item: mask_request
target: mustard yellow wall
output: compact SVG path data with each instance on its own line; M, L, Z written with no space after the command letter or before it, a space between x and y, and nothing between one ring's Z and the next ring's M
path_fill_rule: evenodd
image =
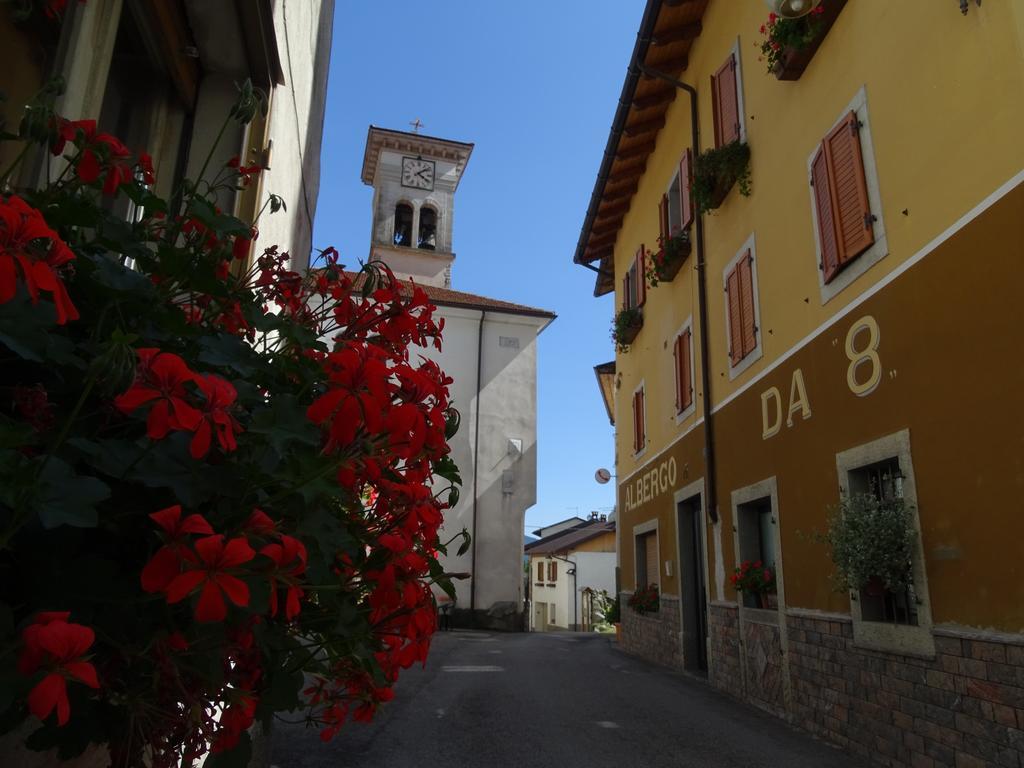
M616 551L615 534L613 530L573 547L573 552L601 552L608 553Z
M702 147L714 144L709 79L738 42L745 127L750 145L753 195L744 199L734 187L719 210L706 217L712 398L719 403L959 218L1024 166L1024 52L1024 3L986 3L962 16L953 2L858 0L848 3L800 80L782 83L766 73L758 57L759 27L765 17L763 3L712 0L682 78L698 87ZM889 254L824 306L819 291L806 160L861 87L865 87ZM693 424L675 425L670 341L687 315L696 315L694 256L675 280L649 291L644 326L628 353L617 355L618 473L623 478ZM657 205L690 138L688 98L682 93L671 106L618 237L614 256L617 289L639 243L654 245L658 231ZM721 271L751 234L755 232L763 357L730 383ZM633 457L630 395L642 379L646 387L648 447L638 461ZM699 373L694 384L700 416Z

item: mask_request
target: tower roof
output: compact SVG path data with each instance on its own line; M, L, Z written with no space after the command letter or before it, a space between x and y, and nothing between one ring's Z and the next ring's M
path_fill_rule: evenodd
M447 160L456 164L456 188L475 144L449 140L417 133L382 128L371 125L369 128L361 174L362 182L372 186L376 173L380 152L385 149Z

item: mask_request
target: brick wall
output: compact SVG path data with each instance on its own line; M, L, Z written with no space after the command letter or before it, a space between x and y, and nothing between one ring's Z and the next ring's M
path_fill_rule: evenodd
M1024 638L1006 638L967 631L935 629L936 656L934 660L855 648L850 620L827 620L804 615L788 617L789 663L793 692L792 714L795 723L882 765L919 768L982 768L989 766L1024 768Z
M743 698L743 681L740 654L738 620L738 611L737 606L711 603L709 607L709 639L710 643L709 666L709 680L715 686L739 698Z
M625 592L620 595L621 614L620 643L623 650L646 660L681 670L683 666L680 621L680 607L678 599L661 595L659 612L640 615L627 605L629 599L633 594L629 592Z

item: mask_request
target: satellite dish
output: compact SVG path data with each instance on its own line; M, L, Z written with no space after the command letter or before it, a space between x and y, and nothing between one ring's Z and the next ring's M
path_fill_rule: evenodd
M596 482L602 485L608 483L612 476L609 470L604 468L598 468L595 473L595 478Z
M820 4L821 0L764 0L770 10L782 18L793 19L803 16L809 13Z

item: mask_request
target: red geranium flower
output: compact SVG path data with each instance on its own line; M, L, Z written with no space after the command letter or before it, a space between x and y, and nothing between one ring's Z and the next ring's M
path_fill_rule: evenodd
M198 514L193 514L181 519L182 506L176 505L149 515L167 533L166 544L157 551L144 568L141 574L141 584L144 590L151 593L163 591L168 585L181 571L181 565L186 551L185 536L189 534L213 535L214 531L206 519Z
M200 538L194 545L195 556L189 553L188 558L195 567L178 575L169 583L165 591L167 602L171 604L178 603L202 585L202 590L195 614L196 619L201 622L212 622L224 620L226 613L225 595L238 607L248 606L250 595L248 587L242 580L226 571L253 559L255 553L244 537L237 537L225 543L223 534Z
M172 429L194 431L199 425L203 415L185 400L185 383L197 380L195 375L179 356L150 348L136 350L141 362L139 374L134 384L125 392L115 398L114 403L118 409L127 414L152 401L157 401L150 410L147 421L147 435L153 439L163 439Z
M276 616L278 608L277 586L279 580L287 589L285 600L285 616L290 622L300 611L300 600L305 592L298 586L297 579L305 572L307 561L307 549L301 541L291 536L282 535L279 543L267 544L259 552L273 561L276 567L270 578L271 595L270 593L271 616Z
M58 725L63 726L69 720L70 706L67 695L67 680L77 681L95 689L100 688L94 665L83 658L95 639L94 631L88 627L67 622L70 612L48 612L37 614L34 621L23 632L24 649L18 663L19 672L28 677L41 668L47 670L45 675L30 692L28 698L29 711L43 721L56 709Z
M206 400L193 438L190 445L190 452L193 458L200 459L208 453L211 441L211 435L215 433L220 447L226 452L234 451L237 447L235 433L241 433L242 429L229 410L238 395L235 389L227 380L215 375L196 376L195 382L204 395Z
M56 270L74 259L75 255L62 239L46 223L41 213L13 194L4 202L0 202L0 304L9 301L16 292L18 266L32 302L37 304L40 290L51 292L56 309L58 325L77 319L79 315L70 298Z

